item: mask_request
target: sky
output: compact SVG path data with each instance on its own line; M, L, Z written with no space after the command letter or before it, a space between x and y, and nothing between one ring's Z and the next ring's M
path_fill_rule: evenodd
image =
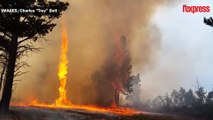
M179 3L168 6L160 7L157 11L152 18L152 24L155 24L159 29L161 33L161 44L156 57L153 59L157 59L154 67L150 71L145 73L142 77L142 90L144 94L151 92L151 96L159 94L163 94L170 91L171 89L178 88L182 86L188 89L192 87L193 91L196 87L196 80L198 80L201 85L204 86L205 90L209 91L213 89L213 33L213 28L205 25L203 22L203 17L209 17L213 15L213 8L211 0L191 0L189 1L182 1ZM194 13L196 14L182 12L182 4L193 5L209 5L212 7L210 13ZM162 92L160 93L156 91Z

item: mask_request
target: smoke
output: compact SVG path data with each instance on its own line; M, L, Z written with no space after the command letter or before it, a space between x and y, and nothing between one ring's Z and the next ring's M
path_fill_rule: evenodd
M70 8L64 15L66 18L66 23L68 32L69 46L69 50L68 54L69 58L68 79L67 88L68 97L74 104L87 104L95 102L97 94L93 79L91 81L91 76L94 71L98 70L111 53L114 46L114 41L121 38L119 36L125 35L128 40L128 46L132 60L134 72L150 66L150 60L155 54L160 45L160 33L155 25L150 25L150 19L160 5L167 3L167 0L89 0L72 0L70 3ZM43 102L47 102L52 103L58 96L58 91L59 83L57 73L59 57L61 33L60 31L61 25L60 21L56 21L58 24L54 31L47 36L48 42L40 44L46 49L37 54L34 54L28 59L31 66L29 69L30 72L23 76L22 80L19 84L14 93L14 100L27 101L34 99L38 99Z
M151 68L148 72L145 72L142 76L143 80L142 85L142 98L152 98L158 95L168 93L173 89L179 89L179 87L183 87L186 89L195 89L196 84L195 82L197 77L205 89L209 91L212 90L212 56L210 51L212 51L212 28L207 26L202 22L204 16L212 16L212 10L210 13L188 14L184 14L179 8L181 8L183 4L192 5L205 5L203 6L209 5L209 1L204 2L200 1L181 1L181 4L177 4L175 7L171 8L167 6L162 8L155 13L154 17L152 17L152 22L156 24L160 32L162 37L161 44L161 48L154 57L155 61Z

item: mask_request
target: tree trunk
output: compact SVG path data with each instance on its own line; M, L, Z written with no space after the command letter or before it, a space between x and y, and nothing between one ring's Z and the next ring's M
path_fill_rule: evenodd
M1 73L1 77L0 77L0 93L2 89L3 83L4 83L4 75L5 75L6 66L5 65L3 65L3 68ZM3 63L4 64L4 63Z
M12 90L14 75L16 61L17 49L17 43L18 37L14 35L10 45L10 50L8 52L8 62L6 68L7 66L7 69L5 79L5 85L3 91L2 98L0 104L0 110L4 111L8 111L9 110L9 106L12 94Z
M115 91L113 104L112 107L118 107L119 105L119 91L116 89Z

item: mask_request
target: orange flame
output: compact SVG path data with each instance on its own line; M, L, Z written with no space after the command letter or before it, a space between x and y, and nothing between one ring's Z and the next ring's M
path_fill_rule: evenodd
M68 50L68 41L66 28L63 27L62 30L62 39L61 52L59 66L58 71L58 75L60 84L59 91L59 98L55 100L55 105L59 107L60 106L62 106L69 103L70 104L72 103L68 102L67 98L67 94L66 87L67 80L68 66L67 68L68 62L67 54Z
M77 105L73 104L68 100L67 99L67 95L66 86L67 80L68 66L67 68L68 63L68 59L67 55L68 49L68 41L66 28L63 27L62 30L62 41L60 59L58 69L58 75L60 84L59 91L59 97L55 100L54 104L47 104L41 103L35 99L30 103L11 103L12 106L33 106L51 108L62 108L73 109L75 110L80 109L88 111L97 112L117 114L124 115L128 115L142 113L133 109L128 108L124 108L115 106L115 105L110 108L103 108L92 105Z

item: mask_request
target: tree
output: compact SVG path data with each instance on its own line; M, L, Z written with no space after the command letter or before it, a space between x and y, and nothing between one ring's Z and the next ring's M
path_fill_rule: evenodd
M173 105L171 106L178 107L179 105L179 94L177 90L173 90L171 94L172 102L173 100Z
M213 21L212 17L208 18L208 19L204 17L204 22L205 24L210 26L213 27Z
M15 76L23 74L20 70L21 67L26 65L26 63L19 60L29 52L36 51L38 50L34 43L38 41L51 31L57 25L53 21L61 16L62 12L66 10L69 4L64 2L57 1L39 0L0 0L0 8L23 8L38 9L36 8L46 9L48 8L57 9L57 13L53 14L49 12L45 13L46 14L37 12L29 14L30 13L24 13L20 14L14 13L0 13L0 45L5 51L7 61L6 68L5 76L5 80L2 97L0 104L0 109L5 111L9 110L9 105L12 93L13 82Z
M7 45L8 43L2 38L5 38L0 35L0 93L2 93L3 85L4 87L5 77L6 68L7 60L7 55L6 51L9 49Z
M119 104L119 99L120 93L127 94L128 94L128 92L125 88L125 84L132 79L130 79L130 75L132 66L131 64L131 60L127 47L127 41L125 36L121 36L121 38L120 39L116 41L116 47L114 55L115 56L113 60L112 61L113 63L116 67L115 73L115 77L116 78L112 79L111 83L115 91L114 94L114 99L113 104L116 106L120 105Z
M164 108L166 109L170 109L172 104L172 99L168 94L167 92L166 95L164 97Z
M192 107L195 103L196 99L194 95L192 90L190 89L187 93L186 91L185 98L184 96L185 102L187 107Z
M135 107L139 107L140 106L141 108L142 102L140 97L141 93L141 86L140 82L141 82L140 76L138 73L137 75L133 75L129 77L129 79L124 86L124 88L127 93L125 97L126 97L126 101L127 100L129 105L131 105Z
M152 100L152 104L151 108L158 109L158 110L162 109L163 106L164 108L165 102L162 96L158 96L156 97Z
M1 51L0 58L0 91L2 94L2 89L5 81L5 77L6 67L6 61L5 56L6 56L4 52L5 51Z
M197 90L195 92L197 96L197 102L200 106L201 105L206 101L204 101L206 97L206 93L208 92L205 92L203 87L201 86L200 85L197 80Z
M206 103L208 104L211 103L212 105L213 101L213 91L210 91L210 93L209 91L206 99Z
M140 74L136 74L138 75L134 75L130 76L128 81L124 84L124 88L126 92L130 94L134 91L134 87L137 87L135 86L139 87L140 85L141 79L140 78Z
M92 74L92 79L94 80L96 84L97 94L97 103L100 105L105 106L109 106L110 104L113 106L118 106L119 104L119 97L121 93L125 94L125 95L130 93L131 91L132 93L132 87L133 83L131 81L135 80L139 80L139 75L137 76L131 76L131 70L132 66L131 64L131 60L127 47L127 43L126 38L125 36L121 36L121 38L115 41L115 46L113 52L109 55L99 71L94 72L93 76Z
M185 106L185 100L184 97L185 99L186 90L182 87L180 87L179 92L179 103L181 107Z

